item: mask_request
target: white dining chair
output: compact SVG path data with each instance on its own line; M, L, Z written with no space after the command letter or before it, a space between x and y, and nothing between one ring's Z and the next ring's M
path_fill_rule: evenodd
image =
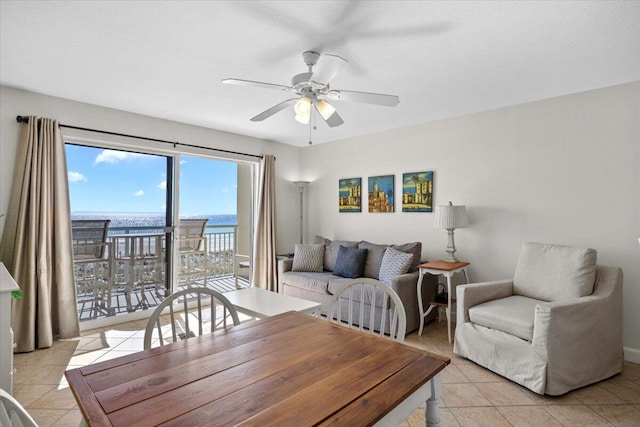
M37 423L16 399L3 389L0 389L0 426L5 427L37 427Z
M404 342L406 331L406 313L402 302L396 292L386 284L375 279L365 278L358 278L345 283L333 296L326 307L327 319L334 322L343 324L369 333L388 337L399 342ZM375 309L382 306L383 310Z
M157 306L149 319L145 330L144 341L144 350L151 348L153 340L157 338L160 346L168 343L182 340L212 332L216 329L228 327L227 322L230 315L234 327L240 323L236 309L223 294L212 289L200 287L183 290L172 294L165 299Z

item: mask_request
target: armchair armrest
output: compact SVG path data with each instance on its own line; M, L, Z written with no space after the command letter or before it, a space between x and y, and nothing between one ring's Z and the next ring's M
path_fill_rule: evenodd
M458 325L469 321L468 309L479 304L496 299L508 297L513 295L513 279L461 285L456 286L457 305L456 308L456 321Z

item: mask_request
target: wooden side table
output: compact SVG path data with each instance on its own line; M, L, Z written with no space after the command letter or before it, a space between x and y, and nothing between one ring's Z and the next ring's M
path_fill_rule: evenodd
M451 279L453 275L463 271L467 285L469 281L466 267L471 263L467 262L450 262L439 260L418 265L419 271L419 279L417 283L417 295L419 307L420 319L419 336L422 335L424 318L436 307L446 307L446 311L449 343L452 343L451 334L451 318L452 288ZM436 275L444 275L447 280L447 286L448 300L446 304L430 300L428 308L425 313L422 301L422 280L425 273Z

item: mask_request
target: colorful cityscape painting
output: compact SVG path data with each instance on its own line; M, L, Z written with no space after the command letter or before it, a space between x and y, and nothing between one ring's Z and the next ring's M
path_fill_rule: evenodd
M432 212L433 208L432 204L433 196L433 171L425 171L427 172L403 173L402 202L402 212Z
M350 178L348 179L339 179L339 212L361 212L362 208L361 199L361 178Z
M387 213L394 212L394 175L387 175L383 176L368 177L368 211L372 213Z

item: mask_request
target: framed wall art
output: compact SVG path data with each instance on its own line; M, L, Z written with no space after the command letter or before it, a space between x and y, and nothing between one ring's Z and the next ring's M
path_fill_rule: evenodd
M350 178L348 179L339 179L339 212L361 212L362 210L361 205L361 178Z
M394 175L387 175L383 176L368 177L368 211L372 213L385 213L394 212Z
M432 204L433 198L433 171L425 171L427 172L403 173L402 198L402 212L432 212L433 208Z

